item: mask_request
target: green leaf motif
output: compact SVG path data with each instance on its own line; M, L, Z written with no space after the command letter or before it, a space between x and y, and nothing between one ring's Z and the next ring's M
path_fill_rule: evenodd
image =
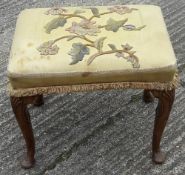
M78 62L83 60L84 56L89 54L89 48L83 44L81 43L74 43L72 44L72 48L71 50L68 54L72 56L72 62L69 64L72 65L78 63Z
M121 20L117 21L111 18L107 21L107 25L105 27L106 30L109 31L117 32L119 29L121 27L126 23L128 19Z
M113 44L108 44L108 45L113 51L117 50L116 46Z
M103 47L104 39L105 41L106 37L102 37L98 39L94 42L94 46L101 52Z
M92 12L95 17L100 17L99 12L100 11L96 8L90 8Z
M144 26L137 27L138 32L139 31L146 27L146 25L142 25Z
M59 27L63 27L67 21L65 18L61 17L56 17L58 18L55 18L48 23L47 23L45 27L46 31L46 33L50 34L53 29L57 29Z

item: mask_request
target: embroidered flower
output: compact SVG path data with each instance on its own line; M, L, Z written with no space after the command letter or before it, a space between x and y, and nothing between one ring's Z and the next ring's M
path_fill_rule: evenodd
M54 7L50 9L45 12L46 15L59 15L63 13L66 13L68 11L66 9L59 7Z
M100 30L97 25L94 24L97 22L87 20L83 20L79 23L73 22L71 27L65 30L68 31L71 33L74 33L78 35L87 35L96 36L98 32L99 34L100 32Z
M37 48L37 49L40 53L40 55L54 55L58 53L59 47L57 45L53 45L54 43L54 41L47 41L49 42L44 42L42 45Z
M125 6L113 6L115 7L111 7L107 9L111 11L111 12L115 12L121 15L125 14L126 13L130 13L134 10L138 10L134 8L130 8Z
M128 43L124 45L121 45L124 50L130 50L134 47L130 46Z

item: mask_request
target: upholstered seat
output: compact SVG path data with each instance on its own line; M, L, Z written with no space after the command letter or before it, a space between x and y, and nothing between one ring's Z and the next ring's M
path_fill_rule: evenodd
M97 7L69 7L46 9L47 8L30 9L24 10L19 16L16 27L15 34L11 51L8 69L8 75L12 87L16 89L23 88L56 86L88 83L121 82L169 82L173 80L176 70L176 60L169 38L160 8L156 6L146 5L131 5L133 6Z

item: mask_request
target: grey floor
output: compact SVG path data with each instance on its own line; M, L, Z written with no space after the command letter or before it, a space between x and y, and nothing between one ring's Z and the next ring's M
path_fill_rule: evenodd
M65 0L1 0L0 3L0 175L45 175L130 175L181 175L185 174L185 95L185 9L185 0L119 0L115 1L111 0ZM161 6L176 55L181 79L181 86L176 93L176 99L164 137L162 144L163 149L168 152L165 164L161 166L153 165L151 161L151 137L155 112L156 102L151 104L144 104L141 99L142 97L142 91L126 90L86 93L76 93L56 95L50 95L45 97L45 105L40 108L36 108L30 107L35 137L36 137L36 156L37 162L34 168L26 171L20 168L19 161L23 155L24 143L10 106L9 98L6 94L7 79L6 74L7 62L8 58L17 16L22 9L34 7L44 7L60 5L70 6L81 5L111 5L114 4L153 4Z

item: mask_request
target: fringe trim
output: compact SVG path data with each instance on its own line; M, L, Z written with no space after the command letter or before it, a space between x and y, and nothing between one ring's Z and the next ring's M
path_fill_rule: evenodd
M179 79L178 74L176 74L173 80L173 81L165 83L157 82L123 82L105 83L87 84L71 85L59 86L39 87L32 88L18 89L13 89L11 85L9 83L8 92L10 94L8 95L17 97L30 96L42 94L62 93L79 92L91 91L100 90L120 89L129 89L127 88L136 89L140 89L159 90L170 90L174 89L178 87L180 83Z

